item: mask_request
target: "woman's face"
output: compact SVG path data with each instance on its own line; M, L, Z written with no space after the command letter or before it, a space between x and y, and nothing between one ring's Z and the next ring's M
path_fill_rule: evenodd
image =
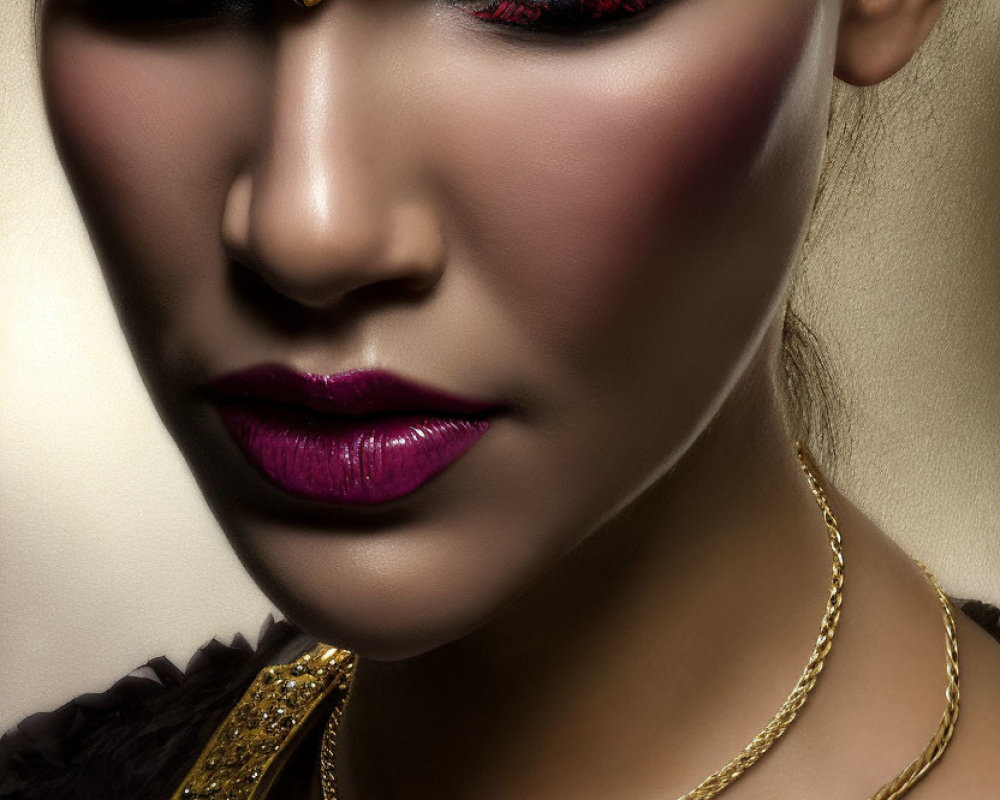
M279 605L320 636L379 658L420 652L471 630L672 466L717 409L766 333L778 326L783 293L810 205L820 160L834 59L839 0L661 0L608 0L604 18L586 2L555 2L539 17L531 5L500 21L467 0L329 0L309 11L284 0L52 0L43 10L43 75L51 123L134 351L159 409L242 559ZM206 398L204 383L263 364L322 376L373 368L461 397L498 405L470 422L447 410L407 431L431 445L386 444L403 468L375 471L361 490L342 490L354 457L330 451L393 420L332 422L326 411L294 409L283 423L273 401L234 408ZM241 389L279 382L258 372ZM419 486L399 486L399 476L417 475Z

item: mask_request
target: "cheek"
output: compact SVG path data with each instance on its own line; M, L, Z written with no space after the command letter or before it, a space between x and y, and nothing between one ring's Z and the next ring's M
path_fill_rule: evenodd
M530 317L530 324L547 345L590 347L592 335L622 328L620 317L634 315L645 300L663 310L665 293L688 305L710 290L717 301L726 300L715 288L734 250L745 254L760 220L774 217L783 196L798 187L759 178L775 168L775 138L797 133L783 128L793 77L805 58L817 11L812 3L758 0L759 14L743 14L728 0L706 0L672 7L639 33L593 47L536 58L509 58L502 66L475 65L476 53L466 53L462 71L477 77L442 104L434 135L452 203L450 213L462 220L469 261L481 265L493 292L509 292L504 305ZM794 247L798 220L788 221L795 230L771 237L776 246ZM767 252L775 270L783 271L787 257ZM802 169L788 181L802 181Z
M235 69L225 56L212 59L212 50L194 45L156 46L108 37L66 21L48 27L44 51L43 69L50 120L61 145L69 152L72 169L90 185L102 184L104 196L113 197L116 209L125 216L145 209L165 191L169 200L173 185L184 184L184 190L197 196L219 169L219 160L231 139L233 119L247 110L231 90L237 81L218 80Z
M233 42L223 46L194 42L151 45L108 35L69 20L58 19L46 26L42 66L50 122L70 178L99 251L113 291L128 305L143 308L144 330L156 330L161 338L212 313L208 299L217 295L222 272L203 269L207 256L221 253L219 230L225 191L250 143L246 140L257 110L250 91L260 67L249 47Z

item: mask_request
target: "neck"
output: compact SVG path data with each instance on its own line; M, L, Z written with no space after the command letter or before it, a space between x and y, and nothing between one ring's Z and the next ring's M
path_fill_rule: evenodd
M418 657L397 662L361 662L338 741L337 770L343 800L400 797L526 798L682 795L741 751L785 700L814 645L829 588L830 554L825 527L781 422L767 357L761 354L703 435L670 472L472 635Z

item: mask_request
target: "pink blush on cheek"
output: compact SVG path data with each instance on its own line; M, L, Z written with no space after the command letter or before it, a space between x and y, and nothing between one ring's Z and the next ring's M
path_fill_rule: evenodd
M436 141L435 155L450 178L453 212L471 232L469 262L484 261L483 279L494 282L495 291L517 288L509 306L533 317L533 328L571 343L635 310L637 297L647 296L657 274L668 292L673 272L704 268L701 238L732 230L734 205L751 201L751 176L759 170L791 80L805 53L816 11L801 3L797 13L785 2L755 30L730 2L714 2L730 16L724 25L703 10L710 2L671 17L667 15L641 37L558 59L518 62L501 71L474 66L475 54L465 54L464 70L489 77L471 83L465 95L440 97L440 119L431 138Z

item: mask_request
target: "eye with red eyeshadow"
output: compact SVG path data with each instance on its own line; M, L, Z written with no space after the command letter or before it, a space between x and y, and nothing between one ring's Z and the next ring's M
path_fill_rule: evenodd
M662 0L488 0L456 0L455 5L474 18L485 22L529 29L539 29L553 31L564 31L594 28L637 15L662 2Z

